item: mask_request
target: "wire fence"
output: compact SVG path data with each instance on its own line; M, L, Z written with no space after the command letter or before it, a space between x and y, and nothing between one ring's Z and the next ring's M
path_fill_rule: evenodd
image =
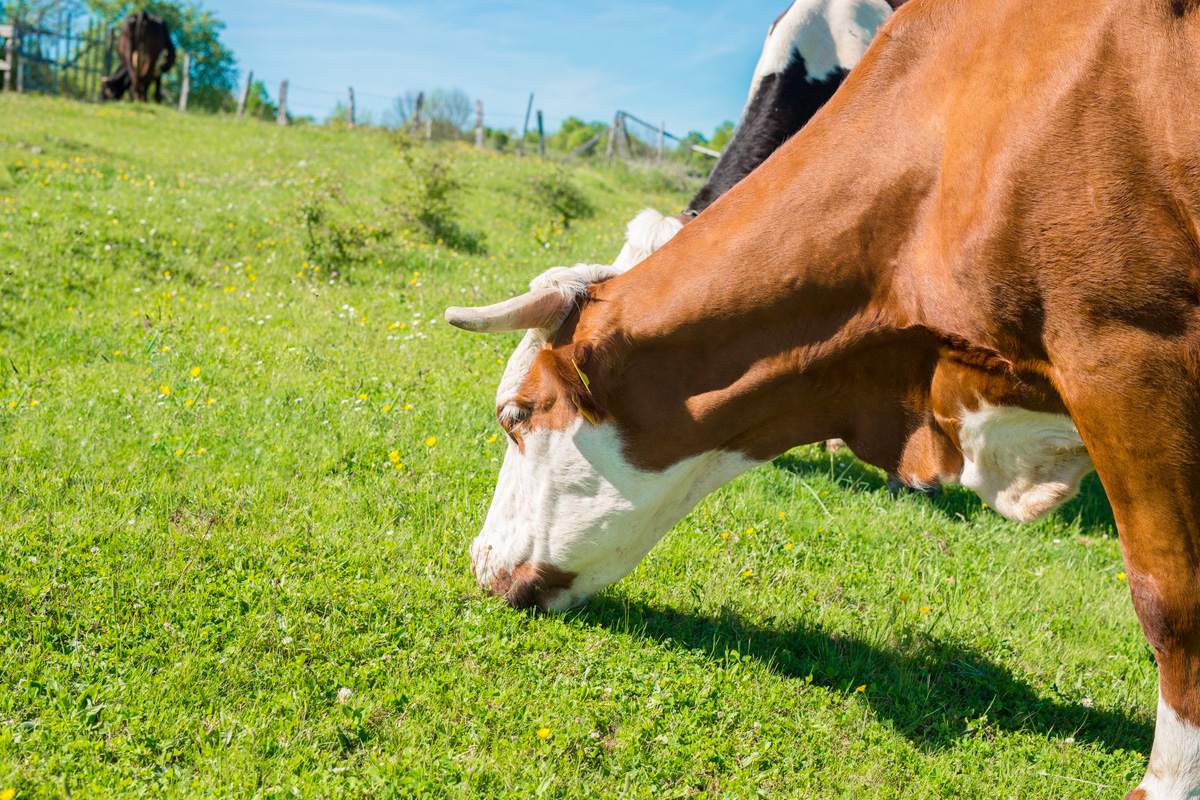
M114 29L90 18L64 14L51 21L44 18L35 22L17 18L0 26L0 53L4 54L0 64L4 91L33 92L90 101L98 100L101 94L102 78L112 73L116 59L116 39Z
M53 19L25 20L18 18L0 25L0 73L4 91L33 92L90 101L102 100L102 82L118 65L115 29L89 16L64 13ZM665 123L654 124L624 111L617 111L611 126L568 119L548 119L538 109L534 126L532 94L524 114L515 111L490 112L487 121L494 124L485 130L482 103L477 100L474 139L477 146L526 152L527 146L536 146L539 156L547 157L547 138L553 138L550 157L567 161L585 157L660 163L679 150L702 155L704 160L720 154L688 138L680 138L666 129ZM456 122L422 111L422 94L407 115L367 120L356 114L354 88L342 92L281 81L276 102L272 102L262 82L251 71L246 77L237 106L238 116L249 112L259 117L272 117L283 126L301 117L316 121L336 120L352 126L363 123L408 129L415 137L430 139L470 139L470 130L465 130L460 117ZM187 110L191 60L186 53L182 54L179 109ZM373 90L359 90L358 97L395 102L397 96ZM553 137L546 137L545 126L547 122L559 129ZM577 123L570 136L563 136L563 125ZM520 122L521 135L515 135Z

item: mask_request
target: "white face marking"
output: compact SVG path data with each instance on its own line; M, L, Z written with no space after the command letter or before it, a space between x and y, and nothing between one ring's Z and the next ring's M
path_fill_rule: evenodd
M483 530L470 545L476 579L486 588L498 576L528 562L549 565L578 574L569 590L547 600L548 610L565 610L630 573L658 540L704 496L756 464L738 453L715 451L689 458L657 473L637 469L626 461L616 429L611 423L593 426L578 419L567 431L541 430L524 433L525 453L510 442Z
M857 64L872 40L877 29L893 12L886 0L796 0L769 33L753 77L747 105L753 100L764 77L784 71L797 54L804 58L808 80L814 82L825 80L837 70L849 70Z
M1031 521L1056 508L1074 495L1080 481L1092 468L1092 463L1074 424L1068 416L983 403L977 411L963 413L958 434L964 461L960 482L977 493L1000 514L1010 519L1025 522Z
M1179 717L1160 695L1156 721L1154 741L1146 776L1137 788L1145 792L1146 800L1183 800L1200 797L1200 729Z

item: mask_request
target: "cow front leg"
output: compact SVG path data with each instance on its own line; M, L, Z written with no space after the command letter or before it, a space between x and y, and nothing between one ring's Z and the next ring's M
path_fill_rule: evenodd
M1159 692L1154 740L1146 776L1125 800L1183 800L1200 796L1200 389L1184 367L1184 359L1149 359L1138 353L1103 371L1104 379L1084 380L1064 387L1064 397L1109 497L1118 527L1132 600L1143 631L1154 652L1159 669ZM1143 371L1123 382L1119 373L1135 364ZM1154 373L1164 377L1152 384L1143 377Z

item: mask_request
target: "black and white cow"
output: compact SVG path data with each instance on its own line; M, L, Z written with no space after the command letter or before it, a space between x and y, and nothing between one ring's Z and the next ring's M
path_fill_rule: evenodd
M870 44L878 27L906 0L796 0L770 27L763 51L753 75L748 100L735 133L704 184L680 215L667 217L653 209L642 210L628 226L626 243L613 265L614 272L622 272L640 262L672 238L687 223L762 163L816 113L831 97Z

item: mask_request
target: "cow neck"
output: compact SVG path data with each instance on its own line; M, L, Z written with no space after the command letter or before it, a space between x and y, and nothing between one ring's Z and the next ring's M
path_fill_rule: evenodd
M864 170L853 148L825 147L823 128L810 126L647 261L594 289L573 331L573 339L603 341L611 356L608 405L628 444L628 456L639 466L660 470L686 457L713 450L736 450L760 461L798 445L835 437L862 442L863 455L886 469L895 467L906 431L916 425L936 361L937 343L892 293L898 258L933 179L911 173Z

